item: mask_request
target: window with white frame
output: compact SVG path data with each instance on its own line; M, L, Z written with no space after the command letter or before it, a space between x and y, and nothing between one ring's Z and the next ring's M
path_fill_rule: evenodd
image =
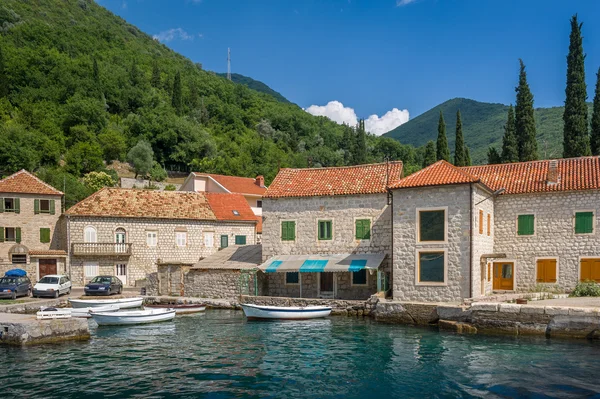
M87 243L96 243L97 241L97 232L94 226L86 226L84 230L84 242Z
M205 232L204 235L204 243L205 247L210 248L214 247L214 232Z
M187 232L183 231L180 231L176 232L176 245L179 247L185 247L187 244Z
M99 273L99 267L98 263L90 262L85 262L84 265L84 275L85 279L90 279L98 275Z
M158 232L156 231L147 231L147 246L150 247L156 247L157 245L157 240Z

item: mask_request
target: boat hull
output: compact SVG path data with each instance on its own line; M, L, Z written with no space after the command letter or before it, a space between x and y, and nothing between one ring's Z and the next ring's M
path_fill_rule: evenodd
M92 300L70 299L69 300L73 308L85 308L89 307L93 308L106 306L109 305L116 305L121 309L125 309L141 307L143 303L143 298L139 297L140 298L124 298L120 299Z
M322 306L302 307L284 307L264 306L249 304L240 304L245 314L248 319L274 319L297 320L302 320L327 317L331 314L331 308Z
M151 310L132 311L108 313L100 313L92 310L91 315L94 320L99 326L108 325L128 325L145 324L168 321L172 320L175 316L175 310L171 309L149 309Z
M207 306L201 305L162 305L158 304L156 305L145 305L145 308L158 308L156 309L165 308L171 308L175 310L177 315L184 314L190 314L195 313L204 312Z

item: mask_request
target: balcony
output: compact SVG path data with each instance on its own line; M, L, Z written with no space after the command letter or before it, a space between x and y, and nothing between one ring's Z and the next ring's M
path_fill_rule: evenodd
M75 256L131 256L132 243L72 243L72 254Z

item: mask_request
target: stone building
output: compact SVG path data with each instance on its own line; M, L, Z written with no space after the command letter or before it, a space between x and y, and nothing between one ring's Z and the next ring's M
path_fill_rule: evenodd
M281 169L264 196L263 213L263 263L260 268L267 274L266 291L269 295L276 296L353 299L365 299L379 290L385 290L386 280L390 273L392 244L391 211L387 189L388 185L398 182L402 175L402 162L367 165L308 169Z
M65 273L65 262L67 254L65 250L62 204L63 193L53 188L25 170L22 170L0 181L0 272L2 276L5 271L14 268L20 268L26 270L31 280L37 280L48 274Z
M137 280L146 278L147 274L157 272L157 265L193 265L201 259L231 245L255 244L257 220L244 197L238 194L214 193L176 192L113 188L104 188L66 211L70 268L70 274L74 284L80 285L99 274L117 275L126 285L134 285Z

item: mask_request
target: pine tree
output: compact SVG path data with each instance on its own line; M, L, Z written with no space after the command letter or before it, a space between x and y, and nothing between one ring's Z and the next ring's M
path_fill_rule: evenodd
M437 160L441 160L450 161L450 155L446 133L446 127L443 116L442 112L440 110L440 115L438 125L438 133L436 147L437 153L436 151Z
M593 104L593 109L591 125L591 135L590 139L591 149L593 155L600 155L600 67L596 75L597 76L597 80L595 88L595 94Z
M93 79L96 84L98 84L100 79L99 74L99 69L98 64L96 58L93 58Z
M507 123L504 127L505 132L503 137L503 141L501 157L501 161L505 163L513 163L519 161L519 155L518 144L515 129L515 116L513 107L510 104L508 111Z
M470 155L470 151L468 147L466 145L465 147L465 151L466 165L464 166L471 166L472 164L471 156Z
M465 145L462 130L462 124L460 110L457 111L456 130L455 155L454 166L467 166L466 157Z
M173 87L172 96L172 105L178 115L182 116L183 110L182 90L181 81L181 75L179 71L175 76Z
M0 49L0 98L6 97L9 93L9 86L8 77L6 73L6 69L5 64L3 52L1 46Z
M576 157L589 155L591 154L588 130L588 120L587 91L585 80L584 60L585 56L583 52L582 39L581 33L582 23L578 22L576 14L571 19L571 29L569 51L567 58L567 77L565 107L563 117L564 124L563 137L563 157Z
M354 157L354 164L362 164L366 163L367 154L366 141L366 133L364 125L364 119L360 119L356 129L356 143Z
M501 163L501 157L495 147L490 146L488 149L487 157L488 161L488 165L498 164Z
M436 162L437 158L436 154L436 150L434 141L430 140L431 141L428 141L425 147L425 150L424 154L422 168L426 167Z
M536 129L534 117L533 96L527 82L527 77L523 61L519 58L520 67L519 80L519 84L515 89L516 93L515 118L515 129L517 138L519 153L519 160L522 161L538 160L536 133Z
M160 70L158 64L159 63L155 60L153 63L151 82L152 87L157 88L159 88L161 83L161 79Z
M344 123L343 126L343 140L342 145L344 152L344 163L347 165L352 165L353 161L353 155L355 151L355 145L356 141L354 137L354 132L352 128L348 125Z
M137 60L133 58L132 65L130 71L130 81L132 86L138 86L141 82L141 77L137 64Z

